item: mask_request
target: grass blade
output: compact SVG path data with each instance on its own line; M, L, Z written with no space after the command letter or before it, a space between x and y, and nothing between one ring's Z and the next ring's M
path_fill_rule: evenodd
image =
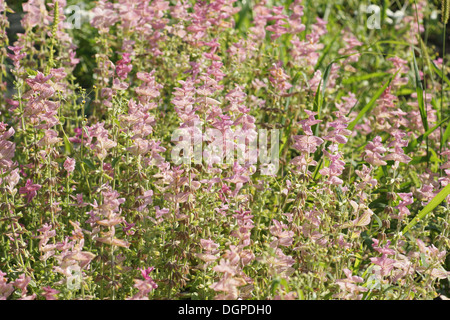
M446 76L442 74L441 70L439 70L433 61L431 61L431 65L436 74L442 79L450 86L450 81Z
M330 74L332 65L338 61L344 59L345 59L355 54L352 54L343 56L337 58L330 63L326 68L324 72L321 84L322 84L322 88L318 87L315 98L314 105L314 111L318 113L317 118L318 119L322 118L321 117L321 113L322 107L324 104L325 96L325 92L327 84ZM312 129L315 133L315 135L318 135L318 130L319 126L315 124L312 128ZM321 93L320 95L318 94Z
M448 184L445 188L440 191L419 213L403 230L402 233L405 234L414 226L428 214L438 206L450 193L450 184Z
M372 110L377 100L384 92L391 82L396 76L399 73L400 69L379 89L366 106L362 109L354 120L349 124L348 129L351 130L355 127L359 120L367 113Z
M347 84L351 84L374 78L381 77L389 75L389 73L381 72L375 72L377 73L373 73L359 76L350 77L342 81L342 84L347 85Z
M450 117L447 117L447 118L439 122L437 125L430 129L426 132L418 137L418 138L413 140L409 143L407 148L405 151L405 153L409 153L410 152L419 144L426 138L442 125L443 123L447 122L450 118ZM450 135L450 131L449 129L449 133ZM448 126L447 129L449 128Z
M441 144L443 147L449 138L450 136L450 124L448 124L446 129L443 135Z
M416 60L414 50L413 52L414 71L415 77L415 81L417 96L419 106L419 110L421 115L423 125L425 129L425 131L428 131L428 125L427 114L425 108L424 96L424 92L422 84L419 73L419 71Z
M330 43L326 46L315 67L314 71L317 71L321 66L323 62L323 61L329 52L332 46L335 42L339 35L340 37L341 33L340 31L339 31Z
M316 91L315 97L313 105L313 111L318 113L318 114L317 118L319 119L320 118L320 114L322 102L321 95L322 97L321 91L322 93L321 89L322 81L321 81L318 86L317 90ZM318 124L316 124L312 126L311 129L315 134L316 136L318 133Z

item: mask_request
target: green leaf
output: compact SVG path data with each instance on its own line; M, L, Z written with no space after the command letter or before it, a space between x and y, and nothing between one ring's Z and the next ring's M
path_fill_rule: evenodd
M336 194L340 203L341 202L343 201L342 196L343 198L342 189L339 187L341 186L336 186Z
M381 197L373 201L369 204L369 208L371 209L375 209L380 208L384 209L387 205L386 206L387 201L385 196L381 196Z
M450 184L449 184L439 192L418 214L403 230L402 233L405 234L421 220L427 215L435 209L450 193Z
M313 175L313 180L315 180L319 177L321 176L319 172L319 171L322 167L323 161L323 156L319 161L316 167L315 171Z
M281 282L282 281L278 278L277 278L273 280L271 284L271 290L272 296L275 296L277 288L280 286Z
M325 97L325 92L327 85L328 80L331 70L332 65L339 60L346 58L348 56L342 56L344 57L340 57L332 61L327 67L324 72L323 78L322 95L323 100Z
M434 109L434 110L438 111L439 110L439 106L438 108L437 103L435 99L434 100L434 96L431 100L431 104ZM440 116L438 120L441 120Z
M305 296L303 290L299 289L298 289L297 293L298 291L299 300L305 300Z
M443 135L442 141L442 145L446 145L445 144L450 136L450 124L448 124L446 129Z
M390 3L389 0L384 0L382 4L382 8L381 23L384 24L387 16L387 11L389 8Z
M251 16L250 18L251 13L250 11L249 2L247 1L244 6L242 10L238 13L236 14L237 16L237 20L235 24L235 29L241 29L241 26L245 26L244 27L250 22ZM242 31L244 31L244 28L242 28Z
M321 84L322 84L322 89L320 90L320 84L316 92L316 94L314 104L314 111L318 113L317 118L318 119L322 118L321 117L321 113L322 107L324 104L325 96L325 92L328 80L331 70L332 65L338 61L349 57L355 54L352 54L348 55L342 56L332 61L327 67L324 72ZM318 124L311 126L311 129L317 137L318 133L318 128L319 128ZM321 93L320 97L319 95L320 91Z
M413 182L415 186L415 187L419 189L421 185L421 183L418 177L416 172L412 170L410 170L409 173L410 176L413 181Z
M336 41L336 40L341 34L340 30L339 32L336 33L336 34L332 41L326 46L315 67L314 71L317 71L321 66L323 62L323 61L329 52L332 46Z
M382 226L382 220L375 214L373 214L372 217L377 221L378 227L376 230L380 229Z
M402 41L390 40L381 40L383 41L378 41L374 43L374 45L385 44L392 44L397 45L410 46L410 43Z
M359 270L359 267L361 263L363 258L359 253L355 253L355 258L356 256L355 262L353 268L353 273L356 273L357 275L357 271Z
M115 180L113 178L108 175L104 172L102 174L103 178L104 177L110 181Z
M416 91L410 88L402 88L398 90L395 94L397 96L399 96L410 95Z
M408 146L405 151L406 154L410 152L427 137L437 129L444 123L448 121L450 118L450 117L447 117L447 118L439 122L437 125L430 129L426 132L418 137L417 139L413 139L408 145Z
M442 74L441 70L439 70L433 61L431 61L431 65L436 74L442 79L450 86L450 81L446 76Z
M119 121L117 120L119 119L113 119L114 123L121 129L122 129L122 127Z
M119 160L121 159L120 155L119 157L117 157L114 159L113 160L111 164L112 167L114 168Z
M72 154L73 150L73 149L72 145L67 136L62 125L62 121L60 124L60 128L62 132L63 136L64 143L65 149L65 153L68 154Z
M37 75L37 71L32 69L26 68L26 71L29 76L34 77Z
M433 149L429 149L429 154L424 156L420 156L414 157L412 159L409 163L409 165L413 165L422 163L426 162L431 161L434 163L438 163L441 162L441 161L434 150ZM388 163L389 165L389 160Z
M349 78L343 80L342 83L343 84L345 85L350 84L357 82L359 82L370 79L379 77L383 77L389 75L389 73L379 72L375 72L377 73L374 73L358 76L349 77Z
M299 73L298 71L292 79L291 84L293 85L297 84L298 79L300 78L303 72L299 71ZM291 90L292 88L290 88L290 92L292 92L292 90Z
M313 107L313 111L315 112L319 112L320 110L321 98L320 100L321 94L321 92L322 80L319 84L315 94L315 97Z
M83 163L85 163L91 170L95 170L96 168L94 164L93 164L91 160L87 159L83 159Z
M65 150L66 154L72 154L72 145L68 138L66 134L63 134Z
M313 111L318 113L317 119L321 118L320 117L320 112L322 103L321 94L321 89L322 81L321 81L316 91L315 97L313 105ZM311 129L315 134L316 136L318 133L318 124L316 124L312 126Z

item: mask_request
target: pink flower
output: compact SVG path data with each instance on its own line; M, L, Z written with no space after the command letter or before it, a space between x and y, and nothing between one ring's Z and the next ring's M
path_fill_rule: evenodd
M0 269L0 300L6 300L11 294L14 290L13 283L8 283L8 278L5 278L6 273L3 273Z
M75 143L81 143L82 129L80 128L74 128L75 137L74 135L74 137L70 137L68 138L70 142Z
M331 127L335 129L331 131L324 137L324 140L327 140L332 142L336 144L343 144L347 143L347 138L344 136L348 136L352 133L350 130L346 129L348 125L348 119L344 116L343 116L339 114L341 113L337 112L338 117L339 118L334 121L327 124Z
M45 130L44 137L36 144L39 146L51 146L61 141L63 139L59 138L58 137L58 132L53 130Z
M301 152L312 153L316 151L318 146L322 144L324 141L320 138L315 136L309 135L297 135L293 137L293 138L295 142L293 146L293 148Z
M149 275L154 269L154 267L150 267L146 269L141 269L141 273L144 278L145 279L147 280L152 279ZM157 288L157 284L156 287L154 288Z
M364 152L365 154L364 160L370 164L374 165L375 166L382 166L387 164L383 159L383 158L382 154L386 152L386 150L382 144L382 139L380 136L376 136L373 141L373 142L370 141L365 148Z
M6 140L14 134L14 130L15 129L11 128L9 130L4 132L0 137L0 168L4 169L8 169L13 165L13 161L12 160L15 154L15 145L13 142Z
M356 284L364 282L363 278L356 276L352 276L352 272L346 268L342 271L344 271L346 278L342 279L336 280L336 284L338 284L343 292L335 295L335 297L340 298L352 299L361 300L362 296L361 292L366 292L369 290L366 288Z
M275 88L277 88L281 93L285 93L288 89L292 87L292 85L287 81L290 77L286 74L282 67L281 61L276 64L274 63L272 67L271 67L269 71L270 73L269 80Z
M323 121L321 120L317 120L315 119L315 115L317 115L317 112L313 112L308 110L305 110L309 117L310 118L299 121L299 124L302 125L302 128L306 135L311 136L313 135L313 133L311 129L311 126L315 125Z
M390 255L394 255L395 254L395 250L391 249L389 249L390 242L389 239L384 247L380 247L379 245L379 241L377 239L373 238L372 241L373 241L372 245L373 249L382 254Z
M388 258L386 253L384 253L383 252L382 257L370 258L371 262L376 265L380 267L380 275L383 276L388 275L394 267L395 260Z
M203 249L207 251L213 251L215 250L220 246L213 241L214 240L208 239L209 240L204 239L200 239L200 243Z
M88 135L87 139L86 146L92 150L93 150L100 160L102 160L107 157L108 150L116 146L117 144L116 142L109 139L108 137L109 133L107 129L104 128L104 122L99 122L90 127L87 127L88 131Z
M103 0L101 0L93 10L94 17L91 22L91 25L99 30L100 33L106 33L109 31L109 27L115 24L120 19L117 13L113 9L113 3Z
M137 209L138 212L142 212L148 205L149 204L153 203L152 202L153 191L151 190L149 190L144 192L144 195L140 196L139 196L136 198L142 200L142 203Z
M157 219L169 213L170 211L170 210L166 208L160 209L160 207L159 206L155 206L156 213L156 217Z
M397 215L391 215L392 218L396 219L403 220L404 217L409 215L410 213L409 208L408 210L407 206L412 204L414 201L412 194L413 193L398 193L398 197L399 196L401 200L398 206L396 206L396 209L399 209L399 214Z
M135 300L148 300L148 296L150 292L158 288L158 286L155 282L150 276L149 274L154 270L154 267L150 267L146 269L141 269L141 274L144 279L144 280L134 279L135 284L134 286L137 290L138 288L138 293L137 293L130 299Z
M75 163L76 163L75 159L73 159L69 157L68 156L64 163L64 168L68 173L69 174L74 171L75 167Z
M123 58L116 63L116 72L119 78L123 80L127 78L129 72L131 72L133 65L132 67L130 55L129 53L124 53L123 56Z
M330 161L329 167L325 167L320 170L319 169L319 173L324 176L328 176L328 184L339 185L344 182L337 176L341 175L345 167L345 161L341 160L342 156L338 151L338 147L335 143L329 147L330 153L323 149L324 154Z
M423 241L419 239L416 239L416 242L419 248L420 252L424 254L428 257L431 258L436 259L437 262L442 263L444 262L446 255L446 251L444 250L440 252L439 251L433 244L427 247Z
M269 16L267 20L271 21L275 20L275 24L267 26L266 30L273 32L273 34L271 34L271 39L272 41L277 39L278 38L282 35L288 32L288 29L282 25L286 23L284 20L289 17L281 13L282 12L284 7L282 6L275 6L272 8L273 16Z
M217 265L212 269L217 272L224 273L231 275L235 275L237 273L236 266L232 265L229 260L221 259L218 265Z
M135 231L131 229L135 226L135 223L129 223L126 221L124 221L124 222L126 226L122 228L126 235L130 235L128 236L134 235Z
M19 188L19 194L26 194L27 203L30 203L33 198L37 195L37 192L40 188L41 190L41 185L35 184L34 185L30 179L28 179L26 183L25 187L23 187Z
M395 129L391 132L391 137L392 135L393 139L387 147L394 148L389 150L391 153L387 155L382 159L385 160L392 160L398 162L407 163L411 161L411 158L405 154L403 149L401 148L407 147L409 142L408 140L402 140L403 137L406 136L406 133L399 129Z
M125 90L127 89L129 85L125 82L121 82L119 79L115 78L113 81L113 84L112 89L115 90Z
M17 72L20 73L23 71L23 67L20 64L20 60L24 59L27 55L26 53L20 53L20 51L25 47L21 46L10 46L7 48L15 53L13 54L6 53L8 54L6 55L12 60L14 65Z
M45 287L43 287L44 293L42 293L42 297L43 295L46 299L47 300L56 300L58 299L54 296L56 295L61 292L59 290L53 289L49 286Z
M13 284L17 289L21 290L22 297L26 297L25 296L27 292L27 287L31 280L31 277L28 277L24 275L26 274L21 274L18 279L16 279L13 283Z
M270 233L274 236L278 238L273 244L274 245L287 246L285 247L292 245L293 241L294 232L292 231L288 231L288 226L281 222L275 219L272 219L273 223L273 224L269 229Z
M358 184L357 188L360 190L364 189L368 184L370 188L377 186L377 180L372 177L371 174L373 168L371 166L370 168L363 164L363 167L361 171L355 169L355 173L360 177L362 181Z

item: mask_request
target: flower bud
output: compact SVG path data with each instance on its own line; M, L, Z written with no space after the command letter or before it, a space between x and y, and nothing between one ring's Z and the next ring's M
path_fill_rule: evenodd
M307 196L306 192L302 191L301 190L298 194L298 198L302 200L306 200Z
M389 215L393 214L394 213L394 209L390 206L386 206L384 210L384 214L385 213Z
M379 233L377 237L378 241L380 242L384 242L386 239L386 234L383 233Z
M391 201L396 199L396 194L393 192L388 192L386 198Z

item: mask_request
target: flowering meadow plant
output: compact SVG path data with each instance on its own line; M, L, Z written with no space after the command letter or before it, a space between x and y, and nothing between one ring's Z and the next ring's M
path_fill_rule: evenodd
M448 58L445 54L449 1L407 0L402 8L394 1L384 1L379 10L369 11L363 1L251 0L101 0L85 3L67 0L28 0L18 7L17 2L0 0L0 300L127 299L269 299L278 300L311 299L413 300L449 295L450 265L449 255L450 147ZM10 25L19 12L21 21L17 35Z

